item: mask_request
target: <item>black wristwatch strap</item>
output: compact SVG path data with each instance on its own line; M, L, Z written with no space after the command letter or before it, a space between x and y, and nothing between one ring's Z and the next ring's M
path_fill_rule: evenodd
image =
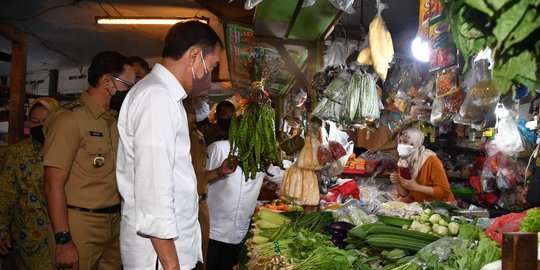
M68 243L70 240L71 242L71 236L70 232L65 232L66 231L62 232L57 232L55 235L55 240L56 244L62 245Z

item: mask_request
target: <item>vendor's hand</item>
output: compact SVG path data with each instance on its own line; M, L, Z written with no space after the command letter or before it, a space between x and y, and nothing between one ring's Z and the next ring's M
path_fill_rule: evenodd
M10 237L8 232L2 232L0 235L0 256L4 256L8 254L11 247L11 242Z
M390 174L390 182L394 184L400 184L400 180L403 178L398 174L400 173L395 172Z
M236 169L238 164L238 160L236 156L231 156L223 161L221 165L218 169L218 175L220 176L224 176L233 173Z
M414 179L410 180L405 179L401 177L400 178L399 183L406 189L410 191L415 191L419 185Z

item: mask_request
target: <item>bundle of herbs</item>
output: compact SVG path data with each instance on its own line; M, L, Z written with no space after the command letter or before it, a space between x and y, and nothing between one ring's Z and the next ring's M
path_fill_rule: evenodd
M257 172L266 172L271 164L281 165L281 154L276 143L275 128L275 115L268 92L264 90L265 79L280 66L279 61L275 61L269 60L264 53L257 53L247 58L243 59L242 63L248 71L252 84L250 91L248 102L236 110L242 110L242 115L239 119L234 113L231 121L231 125L229 131L230 151L229 158L237 154L239 165L243 170L246 182L249 179L255 179Z

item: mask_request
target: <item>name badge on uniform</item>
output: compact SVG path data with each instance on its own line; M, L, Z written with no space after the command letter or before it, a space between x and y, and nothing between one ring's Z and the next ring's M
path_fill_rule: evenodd
M89 131L90 135L90 136L103 137L103 133L98 131Z
M105 158L100 154L100 155L94 158L93 163L94 167L98 168L103 166L105 162Z

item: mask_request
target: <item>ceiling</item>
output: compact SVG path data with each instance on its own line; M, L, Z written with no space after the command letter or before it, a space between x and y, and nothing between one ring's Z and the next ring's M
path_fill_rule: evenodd
M27 71L34 72L56 68L70 68L88 65L92 56L103 50L118 50L127 55L135 55L147 58L159 59L162 47L162 42L169 26L105 26L96 24L94 17L107 15L140 16L197 16L210 18L210 24L223 39L222 20L230 20L252 22L254 10L247 11L243 9L244 0L234 0L229 4L229 0L200 0L196 1L184 0L91 0L87 1L49 0L2 0L2 7L0 11L0 22L6 22L29 36ZM409 42L416 32L419 0L382 0L390 7L381 14L392 34L397 53L407 54ZM341 20L342 27L337 28L345 29L349 37L359 38L361 23L368 25L376 12L374 0L356 0L354 4L357 13L350 15L345 13ZM9 41L0 36L0 52L11 53ZM9 72L9 63L0 61L0 76L7 76ZM292 1L290 0L263 0L267 1Z

